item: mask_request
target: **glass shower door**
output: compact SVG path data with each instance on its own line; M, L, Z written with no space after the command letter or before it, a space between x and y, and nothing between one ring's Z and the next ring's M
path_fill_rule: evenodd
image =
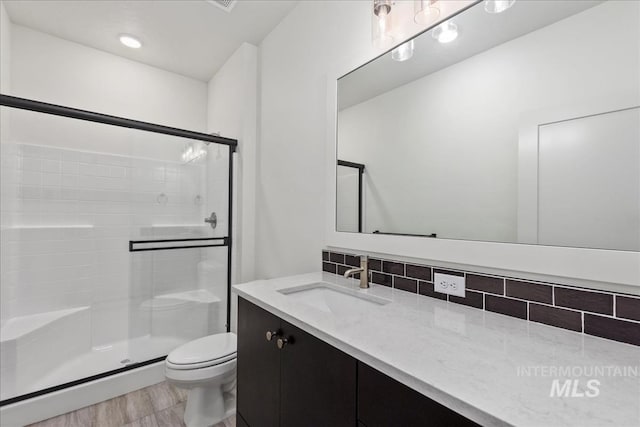
M2 96L0 243L0 321L0 406L159 360L180 344L209 334L225 331L228 318L230 179L232 140L207 145L201 141L217 138L201 134L105 116L27 100L13 103L14 98Z

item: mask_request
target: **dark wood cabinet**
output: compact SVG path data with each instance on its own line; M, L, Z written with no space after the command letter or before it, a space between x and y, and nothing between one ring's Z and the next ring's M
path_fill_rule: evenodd
M450 427L479 426L476 423L451 410L363 363L358 362L358 417L359 425L367 427L418 426Z
M237 395L238 426L249 427L395 427L431 426L442 427L478 426L470 420L355 359L332 346L240 297L238 307L238 354ZM276 335L269 341L266 335L269 330ZM278 338L285 340L278 345Z
M249 426L253 427L346 426L352 427L356 425L356 360L335 348L245 300L240 297L238 308L238 350L237 409L239 414ZM277 344L277 338L283 338L287 341L280 350ZM269 341L266 336L268 330L279 334Z
M280 401L280 352L273 341L267 341L265 337L266 331L279 331L281 320L270 313L239 297L238 306L237 377L237 410L248 425L253 426L276 427L280 425L279 409Z

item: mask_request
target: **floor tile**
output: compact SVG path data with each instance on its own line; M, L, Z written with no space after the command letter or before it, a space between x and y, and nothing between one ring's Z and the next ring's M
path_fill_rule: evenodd
M27 427L85 427L93 425L95 406L90 406L65 414L32 424Z
M124 395L126 410L127 422L131 422L147 416L153 414L154 410L151 400L147 391L143 389L144 390L138 390Z
M127 418L126 411L126 400L124 396L121 396L99 403L95 405L95 425L101 427L119 427L124 425L131 421Z
M154 411L160 411L175 405L181 401L179 394L173 390L172 386L165 382L162 382L143 389L147 392L150 398Z
M184 420L183 422L184 416L185 403L183 402L161 411L155 413L156 420L159 427L185 427Z
M127 424L122 427L158 427L157 421L156 420L155 415L152 414L145 417L139 419L131 423Z

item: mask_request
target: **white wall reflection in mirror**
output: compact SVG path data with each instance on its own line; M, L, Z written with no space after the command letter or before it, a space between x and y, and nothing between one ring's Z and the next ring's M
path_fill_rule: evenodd
M448 43L440 43L428 32L416 37L413 58L402 62L394 61L389 53L338 79L338 160L364 164L361 222L362 232L421 235L440 238L640 251L640 1L532 1L520 0L501 14L488 14L480 3L450 19L458 28L458 38ZM354 184L338 166L336 231L354 231L353 212L359 197L355 190L340 187Z

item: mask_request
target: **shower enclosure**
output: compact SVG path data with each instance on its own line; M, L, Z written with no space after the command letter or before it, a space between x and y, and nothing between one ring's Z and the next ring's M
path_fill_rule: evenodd
M0 402L1 406L159 361L178 345L203 336L229 330L233 155L237 144L236 140L1 95L1 189Z

